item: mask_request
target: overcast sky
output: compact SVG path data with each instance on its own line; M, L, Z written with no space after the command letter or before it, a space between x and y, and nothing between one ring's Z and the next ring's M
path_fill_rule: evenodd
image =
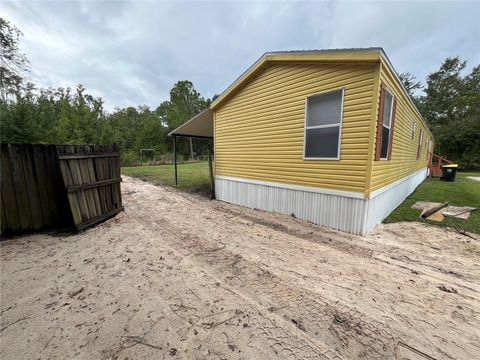
M203 96L210 97L221 92L266 51L382 46L398 72L410 72L423 81L428 73L437 69L445 57L458 55L472 66L480 63L480 1L467 2L212 2L11 2L1 1L0 15L15 24L24 33L23 48L31 62L31 79L43 87L72 87L81 82L92 95L103 97L107 109L145 104L152 107L167 99L169 91L176 81L190 79Z

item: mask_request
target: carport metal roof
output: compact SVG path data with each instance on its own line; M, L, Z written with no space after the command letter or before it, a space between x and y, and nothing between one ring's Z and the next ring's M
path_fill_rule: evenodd
M195 116L183 124L172 131L167 135L171 136L182 136L186 137L207 138L213 138L213 110L207 109L200 113Z

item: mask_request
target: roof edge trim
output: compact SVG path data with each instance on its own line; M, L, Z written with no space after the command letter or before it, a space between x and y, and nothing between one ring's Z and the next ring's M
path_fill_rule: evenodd
M269 52L265 53L243 73L211 104L210 108L214 110L223 103L243 84L254 75L264 65L269 62L291 61L292 62L296 61L303 62L313 61L350 62L376 62L380 61L383 49L379 47L371 48L345 49L299 51Z

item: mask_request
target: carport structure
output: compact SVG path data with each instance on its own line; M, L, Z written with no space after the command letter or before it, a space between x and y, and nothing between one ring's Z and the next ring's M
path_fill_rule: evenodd
M213 111L209 108L196 115L186 122L169 133L168 135L173 137L174 166L175 180L175 185L178 185L177 156L177 137L197 138L204 139L212 139L212 143L214 138L213 119ZM212 194L214 185L212 163L212 150L210 150L208 155L210 176L212 184Z

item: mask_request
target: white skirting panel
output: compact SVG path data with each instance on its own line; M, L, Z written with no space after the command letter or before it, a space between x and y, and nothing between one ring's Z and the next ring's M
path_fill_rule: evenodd
M219 176L215 176L215 191L216 199L248 207L287 214L293 214L298 218L323 226L351 233L363 235L370 231L375 225L379 223L414 190L425 177L427 171L423 170L411 176L407 177L376 192L375 197L371 199L364 199L362 193L337 192L327 189L309 188L276 183L269 183L247 179Z
M423 169L383 188L376 191L371 194L371 198L368 200L366 221L365 228L365 232L371 231L376 225L380 223L398 206L405 200L405 198L413 192L419 184L423 182L427 176L427 169Z

